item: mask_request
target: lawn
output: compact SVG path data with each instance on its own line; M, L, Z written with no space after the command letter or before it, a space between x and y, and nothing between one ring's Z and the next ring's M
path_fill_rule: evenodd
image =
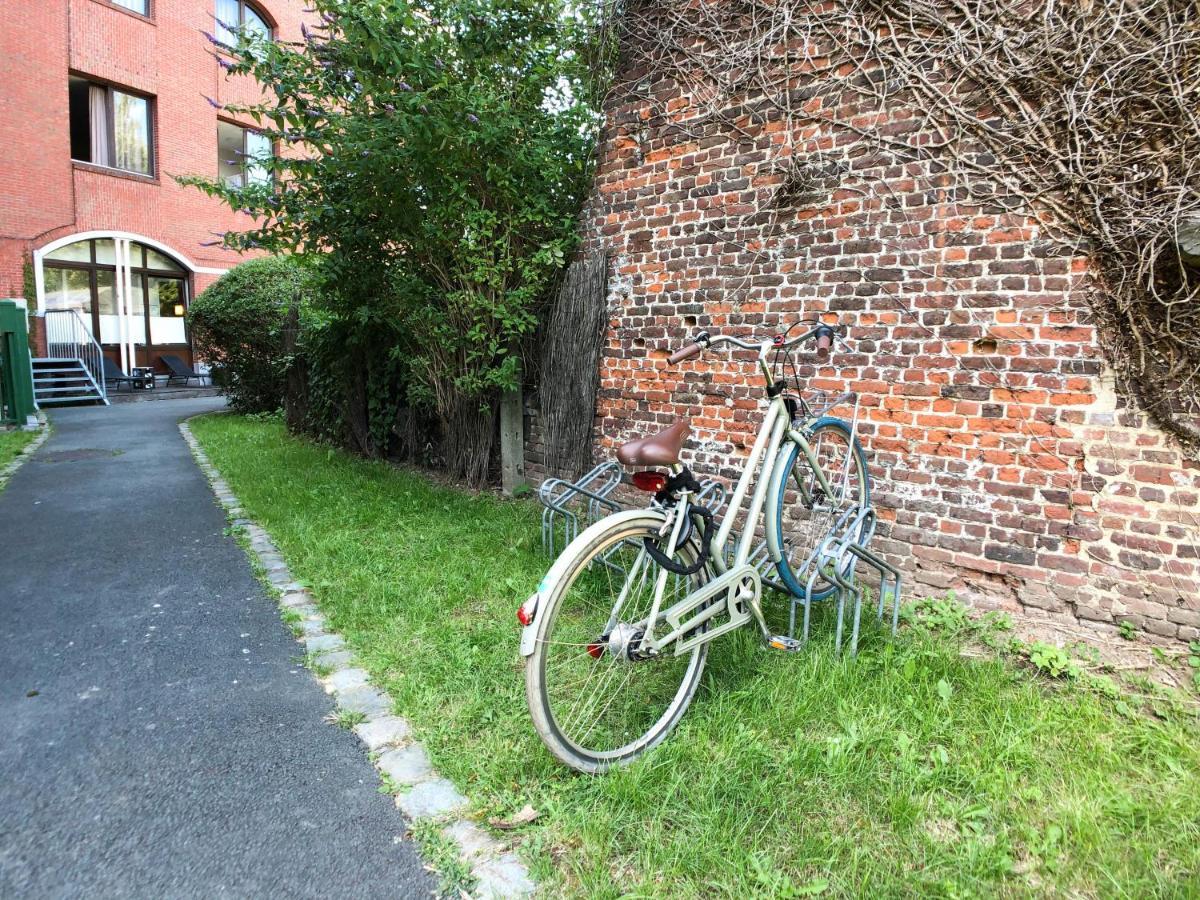
M557 765L537 740L526 712L515 609L536 585L548 564L540 552L537 511L531 503L476 496L433 483L421 474L363 461L289 436L278 422L221 415L192 422L195 433L251 514L269 530L298 577L310 585L325 613L413 723L437 767L471 797L478 819L510 815L530 803L541 816L512 834L547 896L970 896L974 895L1185 896L1200 893L1200 736L1193 713L1165 704L1158 713L1065 680L1051 682L1003 658L965 658L955 637L911 627L894 640L872 634L856 661L838 660L820 628L811 648L794 656L764 651L747 629L714 642L703 686L681 726L660 748L629 769L601 778L578 777Z
M37 437L38 432L18 430L10 430L0 429L0 468L2 468L18 456L24 448Z

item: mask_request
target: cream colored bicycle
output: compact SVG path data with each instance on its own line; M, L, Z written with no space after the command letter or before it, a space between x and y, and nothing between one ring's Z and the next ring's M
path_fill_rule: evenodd
M813 340L821 350L842 339L831 325L817 324L794 339L786 333L762 342L702 333L668 359L673 364L723 345L758 351L757 366L765 380L764 413L756 439L719 525L697 498L702 486L678 457L691 427L684 419L661 433L623 445L617 455L624 466L638 468L632 483L654 495L648 508L620 511L593 524L568 545L517 615L523 625L521 652L526 661L527 700L536 730L555 757L576 770L595 774L632 761L663 740L687 710L698 686L711 640L753 621L768 647L797 650L801 642L771 633L762 613L763 574L751 555L763 532L774 574L772 586L817 600L838 590L811 563L837 522L870 505L870 486L866 458L850 423L815 412L772 371L800 345ZM853 397L845 393L824 409ZM753 487L745 517L740 515Z

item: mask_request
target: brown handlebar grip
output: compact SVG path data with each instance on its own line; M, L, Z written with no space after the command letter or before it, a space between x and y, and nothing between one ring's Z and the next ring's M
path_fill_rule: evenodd
M826 350L830 348L832 343L832 339L830 335L826 334L822 334L817 337L817 350Z
M673 365L695 356L699 354L703 348L699 343L692 343L683 347L671 354L668 358L668 362Z

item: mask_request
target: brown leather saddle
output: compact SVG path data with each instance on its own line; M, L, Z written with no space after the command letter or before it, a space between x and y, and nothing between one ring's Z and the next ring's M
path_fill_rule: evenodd
M617 450L617 458L624 466L670 466L678 463L681 450L690 432L690 420L682 419L657 434L627 442Z

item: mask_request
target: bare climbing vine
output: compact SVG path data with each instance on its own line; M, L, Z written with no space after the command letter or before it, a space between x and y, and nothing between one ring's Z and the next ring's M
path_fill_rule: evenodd
M752 149L769 126L777 136L766 154L755 156L756 182L770 187L750 213L728 219L719 240L758 253L772 252L762 239L783 234L788 215L840 191L880 198L899 172L944 202L1035 222L1046 255L1087 256L1092 280L1089 301L1122 392L1192 451L1200 447L1200 280L1194 267L1200 227L1200 4L1190 0L805 0L639 0L627 6L622 21L624 89L653 107L663 78L689 101L685 111L658 109L644 127L675 129L679 140L722 136ZM906 251L901 233L894 242L901 259Z

